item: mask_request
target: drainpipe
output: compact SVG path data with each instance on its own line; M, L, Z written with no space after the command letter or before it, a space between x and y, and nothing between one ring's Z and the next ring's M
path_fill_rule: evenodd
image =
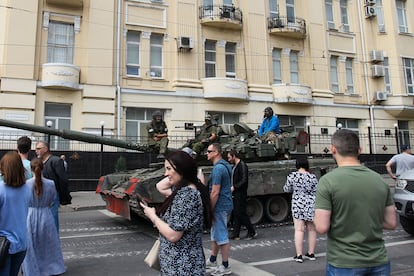
M361 36L363 63L364 78L366 90L366 94L367 102L369 108L369 112L370 124L372 131L372 133L375 133L375 127L373 109L374 107L371 102L370 95L369 81L367 64L366 51L365 39L363 27L363 17L361 7L361 0L358 0L358 8L359 24ZM373 152L375 155L376 151L376 146L375 135L372 135L372 139L374 147L373 148Z
M117 31L116 52L116 87L117 109L117 138L120 139L121 131L121 97L120 76L120 52L121 30L121 16L122 0L118 0L117 3L118 3L117 12Z

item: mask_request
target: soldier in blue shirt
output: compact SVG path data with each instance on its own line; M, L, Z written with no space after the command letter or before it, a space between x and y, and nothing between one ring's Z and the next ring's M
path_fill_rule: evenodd
M262 141L267 142L273 139L278 134L280 134L280 125L278 117L274 114L273 109L270 107L266 107L264 111L264 118L260 127L258 131L258 135L261 137Z

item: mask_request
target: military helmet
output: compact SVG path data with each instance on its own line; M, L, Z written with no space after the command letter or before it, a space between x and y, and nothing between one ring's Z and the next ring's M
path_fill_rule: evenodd
M160 110L156 110L154 113L153 111L152 118L155 120L157 116L161 116L162 118L163 115L161 111Z
M270 117L273 116L274 113L272 108L270 107L266 107L264 110L264 112L268 112Z

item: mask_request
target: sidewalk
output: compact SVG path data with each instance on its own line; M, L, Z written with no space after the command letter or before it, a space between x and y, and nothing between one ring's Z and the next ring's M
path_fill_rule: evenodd
M68 205L61 205L59 209L59 212L69 212L87 210L105 209L106 205L102 198L100 194L98 194L94 191L79 191L77 192L72 192L70 193L72 197L72 204Z

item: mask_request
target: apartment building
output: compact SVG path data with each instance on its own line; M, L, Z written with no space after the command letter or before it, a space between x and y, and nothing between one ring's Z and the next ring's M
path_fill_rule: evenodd
M145 136L145 124L156 109L162 110L171 135L189 135L183 128L185 122L202 125L206 113L217 114L222 125L243 122L255 130L262 120L264 108L271 105L283 125L293 125L296 130L309 130L312 135L322 136L332 134L339 125L361 133L390 133L398 129L400 143L410 144L410 132L414 127L414 48L409 46L414 43L414 2L402 0L176 0L43 0L36 1L17 0L1 0L0 5L0 118L44 126L50 120L54 128L70 129L98 134L103 124L105 133L135 141ZM374 138L373 153L385 153L384 143L376 143ZM312 153L322 152L327 143L312 144ZM0 127L0 133L8 133L9 129ZM368 152L367 145L363 145L363 151ZM306 147L297 150L307 151Z

